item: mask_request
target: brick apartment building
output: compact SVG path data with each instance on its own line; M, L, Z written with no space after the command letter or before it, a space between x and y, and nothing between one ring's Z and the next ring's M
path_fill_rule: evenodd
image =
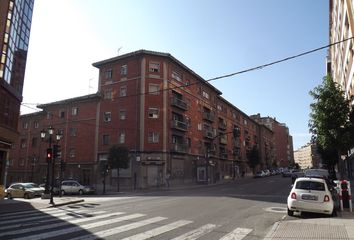
M1 48L0 59L0 186L6 185L6 180L7 168L9 161L9 153L12 146L18 139L18 123L20 112L20 105L22 101L22 94L26 64L27 54L31 25L34 0L25 0L21 1L15 0L0 0L0 50Z
M275 138L273 130L263 124L258 123L222 97L222 93L170 54L141 50L92 64L99 69L98 93L71 99L40 105L42 112L22 116L19 123L21 136L19 142L11 152L11 165L9 173L9 181L24 180L25 176L33 176L33 181L39 182L45 179L46 167L45 156L48 143L40 141L40 131L51 126L63 135L59 143L62 149L62 160L65 164L64 178L75 178L86 184L91 184L100 189L102 181L102 166L106 165L109 148L114 144L123 144L130 149L130 168L119 171L120 181L123 186L130 187L146 188L163 184L166 173L171 173L171 184L186 184L194 182L214 182L233 178L241 172L251 173L246 155L254 146L258 149L261 160L258 168L268 168L275 158ZM108 186L115 186L117 181L117 169L111 169L108 173ZM57 165L55 177L59 175L59 163Z

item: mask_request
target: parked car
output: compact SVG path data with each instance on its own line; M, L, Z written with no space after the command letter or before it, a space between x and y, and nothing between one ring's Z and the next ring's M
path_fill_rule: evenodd
M59 193L59 188L58 184L55 184L53 189L53 193L56 195L60 194ZM38 186L42 187L44 190L45 188L45 183L43 183ZM49 191L51 191L51 187L49 183Z
M287 199L287 212L289 216L293 216L294 212L307 212L320 213L330 215L335 215L336 211L335 204L333 200L331 192L327 184L325 179L317 178L305 177L301 177L296 179L294 184Z
M44 189L33 183L13 183L15 184L11 184L6 190L5 188L5 195L8 199L15 198L24 198L28 199L33 198L37 196L41 196L44 191Z
M254 178L261 178L266 176L266 173L263 171L257 171L255 175L254 174Z
M93 187L89 186L85 186L81 184L77 181L73 180L64 180L66 181L62 181L61 190L62 195L67 194L80 194L78 195L87 194L91 194L95 193L95 189Z

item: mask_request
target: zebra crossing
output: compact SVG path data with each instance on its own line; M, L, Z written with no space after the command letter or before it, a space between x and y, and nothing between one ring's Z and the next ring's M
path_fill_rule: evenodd
M159 239L188 240L200 239L214 232L220 235L217 239L224 240L239 240L243 239L252 232L252 229L246 228L236 228L231 231L227 232L219 230L221 225L209 223L199 226L194 221L182 219L176 220L161 216L151 216L141 213L95 211L86 209L52 208L50 209L33 210L23 212L3 214L0 217L0 239L33 240L55 238L77 240L83 240L104 239L108 238L112 239L135 240L154 239L156 236Z

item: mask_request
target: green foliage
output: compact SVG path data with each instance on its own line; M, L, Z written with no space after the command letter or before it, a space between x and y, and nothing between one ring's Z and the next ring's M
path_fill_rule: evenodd
M122 168L124 169L128 168L129 164L129 149L126 147L122 145L114 145L110 148L108 158L108 164L111 169L118 169Z
M312 134L312 141L323 149L337 149L337 151L350 148L348 147L353 143L351 131L353 128L349 118L351 111L350 99L346 99L344 93L337 84L332 80L330 76L323 77L322 85L317 86L313 91L310 91L310 95L314 98L315 102L310 105L312 111L310 115L309 127Z
M247 157L249 161L248 162L249 167L253 169L254 172L255 167L260 164L260 161L259 152L256 146L253 146L251 150L247 152Z

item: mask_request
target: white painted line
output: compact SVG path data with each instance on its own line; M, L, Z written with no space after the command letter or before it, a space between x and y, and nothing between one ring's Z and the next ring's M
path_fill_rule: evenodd
M186 233L177 237L172 239L173 240L193 240L197 239L202 236L210 232L217 227L217 225L211 224L207 224L201 227Z
M185 220L181 220L153 229L139 234L129 237L122 239L125 240L142 240L151 238L161 234L172 230L183 226L189 224L193 222L191 221Z
M96 220L104 218L113 217L119 215L124 214L124 212L115 212L117 213L112 213L91 217L76 219L69 221L62 222L51 224L34 227L26 228L18 230L16 230L8 232L0 232L0 237L3 236L14 235L18 234L29 233L35 231L45 230L58 227L74 224L85 222L89 221Z
M0 231L6 230L9 229L17 228L22 227L22 228L27 227L34 226L32 225L37 225L40 223L36 222L31 222L29 223L24 223L14 224L2 227L0 227ZM74 217L79 217L77 216L72 216L68 215L70 216L65 216L61 217L61 216L51 219L48 219L44 221L47 223L56 221L61 220L78 219ZM90 215L99 214L105 213L107 211L98 211L96 212L91 212L89 213ZM84 218L82 215L81 218Z
M2 217L13 216L25 215L27 214L43 212L49 212L59 210L55 208L45 208L45 209L29 210L25 211L21 211L17 212L7 213L1 214Z
M133 215L129 215L117 218L101 221L96 222L80 226L71 227L63 229L45 233L33 235L31 236L19 238L14 238L17 240L30 240L47 239L53 237L55 237L66 234L90 229L91 228L103 226L110 224L124 221L129 220L140 217L145 216L145 214L131 214Z
M253 229L243 228L237 228L233 230L233 231L219 239L222 240L240 240L247 236L252 230Z
M94 235L89 235L81 236L70 240L92 240L100 238L103 238L127 231L138 228L143 226L161 221L166 219L168 218L162 217L154 217L156 218L152 218L136 222L129 224L124 225L114 228L109 229L94 233Z

